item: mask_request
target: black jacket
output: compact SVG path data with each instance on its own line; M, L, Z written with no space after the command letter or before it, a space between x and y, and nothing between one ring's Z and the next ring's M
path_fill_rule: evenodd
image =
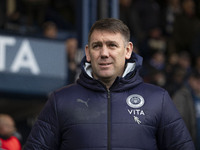
M142 61L141 57L133 54L131 59L127 61L126 74L122 77L118 77L109 90L100 82L92 78L89 74L91 70L89 65L84 65L86 62L84 58L83 65L83 69L79 79L76 84L70 85L59 90L53 93L38 118L26 143L24 150L58 150L56 149L65 150L137 150L195 150L189 134L184 123L172 102L167 92L159 87L144 83L142 79L140 78L138 69L141 65Z

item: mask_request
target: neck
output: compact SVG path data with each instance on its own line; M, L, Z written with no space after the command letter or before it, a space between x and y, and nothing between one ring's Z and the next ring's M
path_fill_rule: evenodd
M107 81L109 82L103 81L100 80L106 87L108 89L112 86L113 82L109 81L111 82Z
M103 83L106 87L108 89L111 87L117 77L113 78L99 78L93 77Z

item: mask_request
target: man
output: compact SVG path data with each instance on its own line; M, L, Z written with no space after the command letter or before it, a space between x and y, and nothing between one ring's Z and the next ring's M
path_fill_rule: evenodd
M189 76L185 84L174 94L173 99L174 102L184 121L187 127L196 146L196 150L200 150L200 143L197 141L200 141L200 73L196 71L193 71Z
M12 117L6 114L0 114L0 150L21 150L21 146L20 142L16 136L14 136L15 132L16 132L15 123Z
M142 58L132 52L133 48L133 44L129 42L130 34L128 27L119 20L110 18L97 21L92 27L89 34L88 43L85 49L86 56L82 62L82 72L76 83L63 88L53 93L45 106L32 130L25 146L24 150L43 149L53 150L57 149L64 150L128 150L135 149L156 150L160 149L171 150L193 150L194 148L191 138L182 119L181 118L166 91L158 87L143 82L139 75L139 69L142 62Z

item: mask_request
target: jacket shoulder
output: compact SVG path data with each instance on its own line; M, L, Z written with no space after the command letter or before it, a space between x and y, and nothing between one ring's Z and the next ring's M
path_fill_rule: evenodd
M78 95L76 94L80 92L85 89L83 88L85 87L83 87L78 84L71 84L66 86L65 86L58 89L52 92L50 95L54 95L56 98L67 97L65 96L70 97L71 95L75 95L73 94Z
M143 92L147 91L146 92L148 91L149 93L156 94L161 94L168 93L165 89L156 85L155 85L148 83L143 82L143 83L138 86L142 89L143 89Z

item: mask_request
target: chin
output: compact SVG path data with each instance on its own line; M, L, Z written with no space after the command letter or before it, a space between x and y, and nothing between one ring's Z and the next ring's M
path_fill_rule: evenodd
M108 80L114 77L113 76L113 75L108 74L106 75L101 75L99 76L101 79Z
M113 76L113 74L111 73L100 73L99 76L103 78L109 78Z

